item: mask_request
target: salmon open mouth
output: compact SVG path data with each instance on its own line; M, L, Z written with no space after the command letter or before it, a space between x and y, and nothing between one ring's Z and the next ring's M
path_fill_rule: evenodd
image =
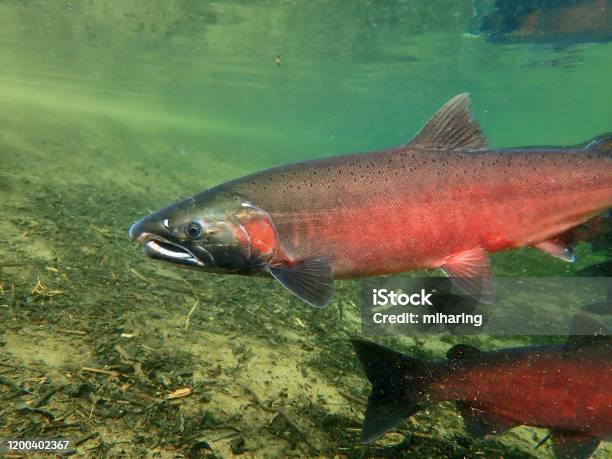
M168 262L181 265L186 267L199 268L205 267L206 263L198 258L190 251L181 245L173 243L164 239L160 239L153 236L144 243L144 251L145 255L151 258Z

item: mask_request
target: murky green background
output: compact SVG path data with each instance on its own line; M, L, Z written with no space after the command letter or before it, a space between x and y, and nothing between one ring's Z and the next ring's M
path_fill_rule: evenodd
M459 92L471 92L475 113L494 146L578 143L610 129L612 89L608 79L612 69L612 44L578 45L556 53L547 45L498 45L465 33L473 12L471 1L391 1L385 2L299 1L219 1L211 2L161 1L85 2L3 1L0 5L0 94L2 123L20 122L33 131L50 119L61 117L66 133L97 125L119 156L163 162L169 170L183 170L188 163L205 184L232 176L223 170L215 171L211 158L245 171L277 163L399 144L409 138L442 103ZM274 65L275 54L281 53L281 67Z
M90 427L101 434L96 454L118 441L126 441L124 454L137 457L153 450L170 458L175 450L187 455L203 437L222 458L235 450L217 429L236 426L249 451L266 456L418 454L472 456L516 447L517 457L551 454L545 448L533 450L539 434L529 427L485 444L467 441L453 407L434 408L407 424L413 444L388 446L404 438L396 432L368 451L355 443L363 415L362 401L369 391L347 341L358 332L357 282L338 282L338 297L326 311L312 311L271 281L207 275L180 270L146 261L126 236L130 224L145 213L222 181L272 165L318 157L384 148L406 142L449 97L470 91L473 110L493 147L580 143L612 129L612 43L576 44L559 48L546 44L496 44L467 33L473 10L472 1L170 1L0 1L0 351L17 373L2 372L18 381L39 377L43 370L65 385L90 379L95 396L79 402ZM581 243L575 267L529 249L492 257L496 275L564 275L605 260L610 248L598 252ZM99 415L127 380L139 397L158 397L189 385L196 395L178 405L155 401L155 416L119 421ZM146 378L112 380L80 370L83 366L105 368L126 361L113 347L118 343L143 365ZM273 414L253 402L252 389L271 407L283 407L309 435L287 438L270 428ZM409 338L391 343L418 355L441 357L454 340ZM38 422L0 405L0 435L30 429ZM63 393L48 408L65 414L71 410L74 395ZM484 337L471 342L487 348L517 346L521 340L491 340ZM219 422L199 422L204 409ZM189 328L184 320L196 302ZM128 342L120 333L133 334L137 340ZM179 376L186 367L194 376ZM84 334L65 334L67 328Z

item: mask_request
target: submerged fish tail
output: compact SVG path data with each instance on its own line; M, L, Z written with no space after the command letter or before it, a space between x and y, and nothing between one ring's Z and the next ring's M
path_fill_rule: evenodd
M361 435L361 443L368 443L380 437L400 421L405 419L420 410L430 402L425 391L432 374L433 364L423 360L411 357L370 341L359 339L352 339L352 344L369 381L372 385L372 391L368 399L363 427Z

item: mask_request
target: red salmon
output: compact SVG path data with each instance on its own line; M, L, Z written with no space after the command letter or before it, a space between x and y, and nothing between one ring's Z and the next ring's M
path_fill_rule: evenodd
M407 144L381 151L315 160L278 167L230 181L147 216L131 227L131 238L145 244L146 255L195 269L229 273L271 275L293 293L314 306L326 306L333 294L333 280L429 268L442 268L462 289L486 302L492 302L488 253L526 246L531 246L572 262L572 249L557 237L612 206L612 137L606 135L585 145L567 148L533 147L489 151L486 139L470 115L468 94L459 95L447 102Z
M363 443L372 441L384 434L399 421L423 409L429 404L441 401L455 401L471 434L476 437L503 432L515 426L523 424L551 429L554 450L559 458L587 458L597 447L601 439L612 437L612 332L586 315L578 314L573 319L572 332L584 334L572 336L567 344L521 347L488 352L482 352L472 346L459 344L449 350L446 360L430 362L408 356L372 342L357 339L353 341L354 348L373 387L367 406L362 436Z

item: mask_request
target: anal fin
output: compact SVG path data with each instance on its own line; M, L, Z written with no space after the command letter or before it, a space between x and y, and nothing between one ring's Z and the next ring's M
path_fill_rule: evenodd
M575 255L573 249L569 245L565 244L562 240L556 238L544 241L543 241L532 246L534 248L540 250L545 253L552 256L563 260L571 263L575 262Z
M278 281L290 292L309 304L316 307L321 308L325 307L330 302L334 292L334 281L332 274L331 265L327 259L319 258L315 258L298 263L292 266L281 265L271 266L269 270L273 277Z
M487 254L484 249L478 247L473 249L464 251L447 258L441 268L451 279L455 285L468 294L483 303L492 304L494 300L491 278L491 274L489 262Z
M589 437L574 433L560 432L557 431L552 433L553 450L557 458L578 459L586 459L590 457L597 448L601 440L599 437Z
M487 435L499 434L516 426L515 422L495 416L483 409L466 402L456 402L459 410L464 420L465 425L470 435L476 438L481 438Z

